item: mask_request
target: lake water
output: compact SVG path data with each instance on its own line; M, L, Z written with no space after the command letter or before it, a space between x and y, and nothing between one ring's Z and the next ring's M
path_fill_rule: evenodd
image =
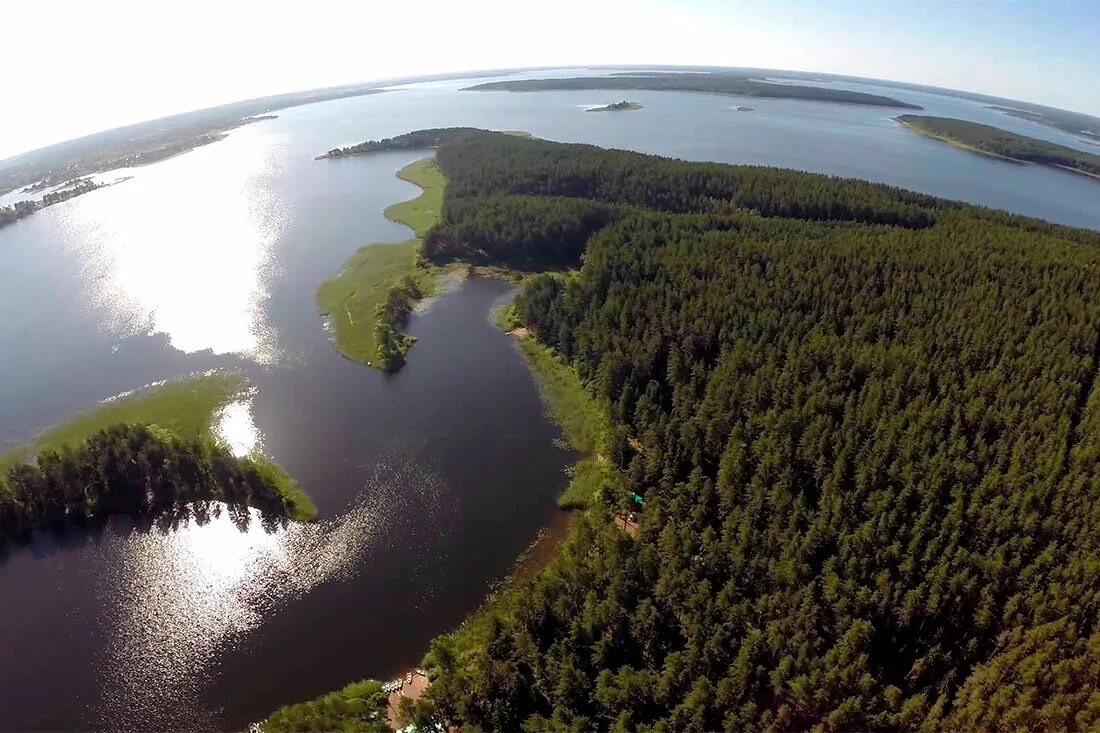
M0 231L0 439L12 445L79 408L148 383L214 368L243 368L258 389L227 415L226 433L243 447L259 446L294 475L320 506L321 521L268 533L254 524L244 533L225 517L169 530L114 520L97 532L37 536L31 547L8 549L0 569L0 729L239 728L285 702L307 698L365 676L386 676L419 659L431 637L459 623L553 516L570 455L553 447L558 430L546 420L531 378L510 340L487 322L489 308L510 290L499 282L473 278L413 317L409 331L419 338L405 369L391 376L346 361L333 352L313 306L314 288L363 243L406 240L409 230L382 217L381 209L419 191L393 174L419 154L389 154L318 162L312 156L330 148L426 127L461 125L529 131L547 139L586 142L690 159L773 165L873 180L1100 230L1100 183L1070 173L986 159L919 136L891 120L900 110L680 93L630 92L643 111L589 114L583 108L621 99L624 92L479 93L457 91L473 81L451 81L281 111L279 119L239 128L226 140L146 168L108 174L135 178L49 208ZM921 103L930 114L973 119L1068 144L1067 135L956 98L846 85Z

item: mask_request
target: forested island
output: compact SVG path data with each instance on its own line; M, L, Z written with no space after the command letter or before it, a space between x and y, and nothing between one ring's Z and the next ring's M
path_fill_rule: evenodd
M10 206L0 207L0 227L5 226L47 207L111 184L103 183L97 183L88 178L68 182L64 187L56 191L46 194L39 200L29 200L19 201Z
M549 567L503 594L459 630L434 640L424 661L432 685L406 712L415 722L487 729L995 729L1007 721L1022 729L1090 729L1100 724L1093 670L1099 668L1100 538L1100 280L1100 235L861 181L766 168L699 163L480 132L433 133L439 167L447 180L442 215L427 237L424 255L439 263L458 259L523 269L572 268L567 274L536 274L525 279L514 311L531 339L558 356L608 414L607 472ZM334 729L375 714L350 692L282 711L280 722L312 719ZM617 518L636 510L637 528L627 533Z
M261 455L237 456L212 432L218 409L248 393L248 382L234 373L211 373L155 386L105 402L71 417L41 433L27 445L0 453L0 541L23 537L36 528L49 525L82 524L116 514L172 521L211 514L210 502L225 502L240 522L248 521L247 506L260 510L267 521L290 519L307 522L316 516L316 508L296 483L276 464Z
M1083 174L1095 178L1100 178L1100 156L986 125L957 119L915 115L903 115L896 118L898 122L923 134L972 151L1004 158L1014 161L1048 165Z
M615 111L633 111L643 109L640 103L624 100L622 101L613 103L603 106L589 108L585 111L592 112Z
M918 110L922 107L885 96L829 88L773 83L730 72L712 73L635 73L598 77L553 78L541 79L519 79L484 83L465 88L474 91L503 91L524 92L562 90L633 90L682 91L769 98L783 98L914 109Z

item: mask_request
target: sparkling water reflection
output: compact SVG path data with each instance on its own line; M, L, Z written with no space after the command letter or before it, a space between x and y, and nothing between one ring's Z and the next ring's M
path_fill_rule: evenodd
M157 166L133 171L134 179L86 195L79 205L65 208L61 223L65 233L63 240L74 245L69 254L86 269L82 280L95 283L88 305L99 323L114 333L166 333L173 348L186 352L242 353L263 362L272 360L272 345L263 307L272 270L271 251L285 224L279 201L270 187L256 184L276 168L279 145L263 136L245 135L219 151L212 147L201 148ZM216 175L210 175L210 156L219 156Z
M252 398L228 404L221 408L215 416L214 425L214 432L230 449L234 456L241 457L262 449L262 437L255 423L252 413Z

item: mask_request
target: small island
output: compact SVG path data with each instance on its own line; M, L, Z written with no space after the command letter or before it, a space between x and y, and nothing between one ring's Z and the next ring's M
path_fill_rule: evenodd
M640 103L625 100L599 107L588 108L586 111L591 112L621 111L630 111L639 110L643 108Z
M1100 178L1100 156L1042 140L1029 137L991 126L957 119L915 115L902 115L895 119L902 125L927 136L973 152L1018 163L1032 163L1052 166L1094 178Z

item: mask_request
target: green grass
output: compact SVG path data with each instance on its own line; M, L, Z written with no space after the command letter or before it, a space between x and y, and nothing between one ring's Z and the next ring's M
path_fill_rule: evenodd
M120 423L154 424L182 437L194 438L210 434L217 410L242 396L248 389L248 380L240 373L214 372L181 380L168 382L106 401L74 415L42 431L27 444L0 454L0 469L31 459L40 451L78 445L94 433Z
M399 244L374 244L359 249L345 264L339 275L323 282L318 289L316 297L318 311L328 319L330 335L336 349L346 357L372 366L379 361L376 334L376 308L384 300L393 284L407 275L415 275L419 269L417 262L419 244L415 239Z
M567 472L570 477L570 481L566 489L559 497L557 502L559 507L564 510L584 509L589 506L596 492L609 485L614 480L614 473L609 462L590 457L582 460L570 467Z
M517 340L533 374L541 396L552 417L562 430L566 443L573 449L586 455L568 470L570 482L558 500L558 507L569 510L588 508L595 493L603 487L614 481L614 469L605 459L610 447L611 437L611 423L608 409L587 391L572 366L563 360L550 348L541 343L531 334ZM509 304L497 310L493 315L495 325L510 332L520 324L513 305Z
M183 379L163 383L102 402L45 429L26 444L0 454L0 472L30 460L43 450L59 450L65 447L77 447L95 433L119 423L153 425L182 438L193 439L211 436L218 411L224 406L245 396L250 388L247 378L236 372L211 372ZM287 501L290 518L299 521L310 521L316 517L316 507L303 490L277 463L257 453L248 456L263 476L273 484Z
M518 341L532 369L542 397L555 421L562 429L565 439L574 450L594 456L606 454L610 445L611 425L607 410L587 391L574 370L548 347L529 336Z
M392 205L385 210L385 216L412 228L417 238L395 244L379 243L360 248L344 265L339 275L323 282L318 289L315 299L319 313L327 318L331 338L337 351L348 358L372 366L383 368L376 331L378 325L377 310L395 284L407 277L413 278L424 295L432 294L436 284L436 270L419 264L419 253L423 238L438 219L442 203L445 180L433 156L412 163L398 172L397 176L419 186L424 190L417 198Z
M248 457L262 476L273 485L285 501L287 508L287 517L295 521L304 522L314 521L318 513L315 505L294 479L279 465L267 457L257 452L253 452Z
M383 213L387 217L412 228L417 238L422 240L433 225L438 221L442 207L445 179L434 156L413 162L399 171L396 176L418 186L424 190L417 198L394 204L386 208Z

